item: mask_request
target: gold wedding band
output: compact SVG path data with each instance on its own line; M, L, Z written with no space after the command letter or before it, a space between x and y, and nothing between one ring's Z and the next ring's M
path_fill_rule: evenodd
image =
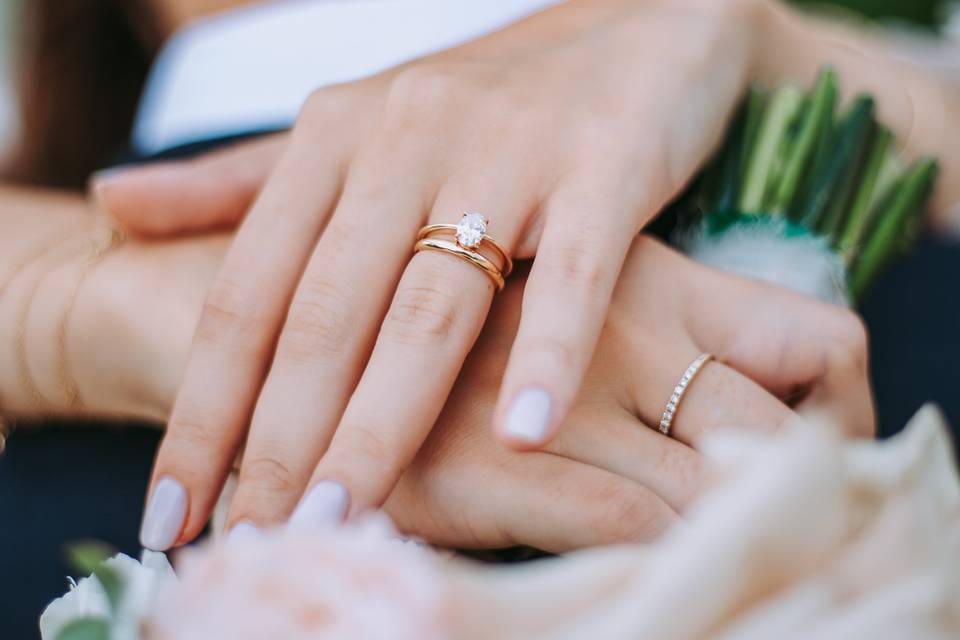
M513 268L513 263L511 258L503 247L489 236L484 235L482 242L479 246L489 246L500 260L502 265L501 271L504 278L508 277ZM420 231L417 237L418 241L438 233L444 233L452 235L456 237L458 229L458 225L441 223L424 226ZM464 246L459 242L457 242L458 246Z
M470 263L484 271L501 291L504 286L506 278L513 269L512 259L505 249L485 232L490 221L479 213L466 212L458 224L429 224L420 229L414 251L431 250L453 255ZM452 236L452 239L446 239L442 236ZM490 255L484 255L486 250Z
M672 395L662 415L659 427L659 431L665 435L669 435L670 429L675 415L684 396L692 381L707 363L714 359L713 355L709 353L704 353L699 356L688 366L677 385L675 387Z
M463 248L454 242L440 239L427 238L417 241L414 251L431 250L451 254L468 262L478 267L488 275L497 287L498 291L504 287L504 278L500 271L494 264L481 254Z

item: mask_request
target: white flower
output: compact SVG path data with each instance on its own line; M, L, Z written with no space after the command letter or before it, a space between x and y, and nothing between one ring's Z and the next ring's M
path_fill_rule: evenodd
M140 562L124 554L118 554L104 562L105 566L113 570L122 578L124 586L117 611L111 613L107 595L99 579L93 575L72 583L69 592L49 604L40 617L40 631L42 640L54 640L61 629L74 620L85 617L101 617L111 619L111 640L136 640L139 636L140 622L151 610L159 588L175 574L165 554L144 550Z
M340 528L314 532L275 530L186 551L178 557L178 581L160 595L155 612L148 623L150 638L161 640L208 640L212 638L308 640L340 639L365 640L429 640L442 637L444 595L439 575L428 551L398 541L385 516L376 515Z

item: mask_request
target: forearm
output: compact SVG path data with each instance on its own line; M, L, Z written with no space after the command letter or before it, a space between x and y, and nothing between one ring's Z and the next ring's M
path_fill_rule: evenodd
M229 240L226 236L204 236L155 243L130 241L119 244L112 230L99 221L82 196L0 187L0 336L0 415L31 419L44 416L87 416L129 418L164 421L170 409L207 290L217 270Z
M876 96L879 119L891 127L908 159L928 154L938 159L942 171L932 203L932 215L935 226L957 226L956 206L960 201L960 89L935 70L914 63L897 54L895 47L878 34L800 14L778 3L769 2L766 7L757 71L759 80L772 84L789 78L810 84L820 68L829 64L837 70L847 98L863 91Z
M0 407L5 412L20 416L29 416L70 413L69 384L64 382L64 365L60 363L64 342L61 334L72 291L80 273L85 247L95 235L95 222L79 196L35 190L0 188L0 226L4 231L0 238Z
M141 297L130 296L118 304L107 304L112 283L123 273L124 263L103 268L107 253L117 245L115 232L97 220L86 200L80 195L39 190L0 187L0 291L0 413L16 419L31 419L48 416L110 416L160 419L162 412L149 394L142 393L152 380L146 374L153 370L133 368L130 363L142 363L143 343L134 340L122 330L135 322L137 312L149 306L150 290L144 288ZM168 363L159 358L154 364L158 370ZM186 344L190 337L187 329L179 341Z

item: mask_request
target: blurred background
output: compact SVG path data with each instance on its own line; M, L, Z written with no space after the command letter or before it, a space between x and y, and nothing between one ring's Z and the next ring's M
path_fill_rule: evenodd
M948 29L949 16L957 13L960 3L954 0L794 0L794 4L813 6L835 12L839 11L859 19L875 20L888 24L893 24L911 31L939 32ZM32 0L0 0L0 158L4 157L10 150L16 139L17 123L17 106L15 98L16 72L16 59L15 50L22 35L17 28L17 14ZM106 5L119 5L136 3L141 0L60 0L74 4L88 5L91 11L100 10Z
M45 183L82 188L92 163L79 162L72 152L107 135L117 139L101 146L104 154L123 146L132 108L150 57L136 38L104 38L88 17L106 14L120 20L138 6L149 5L151 0L0 0L0 168L17 143L20 121L34 134L57 141L58 154L36 160L53 177ZM15 466L8 455L5 469L0 464L0 576L15 575L6 587L28 595L38 604L35 611L12 611L5 607L4 591L0 590L0 640L31 637L39 607L63 590L63 576L69 571L52 552L42 557L22 557L23 541L13 538L17 528L5 526L14 517L29 519L39 539L31 541L34 548L59 549L63 539L77 539L79 534L69 528L71 522L78 531L91 522L98 528L82 533L118 544L123 551L136 553L135 531L127 523L140 512L147 471L157 436L155 431L139 430L129 432L126 458L110 457L115 448L109 431L85 433L70 426L36 433L38 449L43 451L44 439L61 442L59 457L45 453L37 463L26 457L29 468ZM949 33L960 39L960 21L949 16L960 16L960 0L792 0L797 4L841 14L849 19L870 21L897 27L915 55L923 55L924 42L932 36ZM63 18L41 37L24 31L19 18L39 6L56 7ZM29 38L37 38L51 54L28 72L16 52ZM47 513L45 504L31 504L18 480L42 485L39 490L62 497L56 514ZM16 96L25 79L35 85L49 81L40 95L56 97L32 101L24 119ZM53 130L48 123L83 113L67 140L66 133ZM875 353L877 362L900 362L903 352ZM97 70L84 76L75 70L94 60ZM934 63L953 65L960 73L960 55L950 60L937 59ZM891 424L902 425L909 413L890 416ZM71 456L83 458L87 464L80 470L74 468ZM113 470L109 478L95 472L99 465ZM10 624L20 623L23 634L10 631ZM82 86L94 87L86 96L77 90ZM114 478L126 479L127 484L115 487ZM904 339L901 349L909 350L912 344ZM67 52L83 52L84 59ZM101 156L93 166L105 165ZM48 520L58 526L44 526Z
M16 114L15 104L12 93L11 69L12 63L12 50L15 42L14 29L14 5L18 4L20 0L0 0L0 157L9 149L15 128Z

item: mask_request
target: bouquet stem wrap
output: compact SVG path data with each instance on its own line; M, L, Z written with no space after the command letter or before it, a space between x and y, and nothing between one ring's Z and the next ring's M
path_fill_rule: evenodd
M897 152L892 132L876 120L874 98L863 94L843 109L839 106L836 74L826 68L808 93L789 83L774 89L753 88L738 113L721 148L682 200L684 218L690 222L678 240L691 256L715 267L764 279L834 303L857 305L882 270L912 247L921 226L922 217L937 174L936 160L923 157L908 165Z

